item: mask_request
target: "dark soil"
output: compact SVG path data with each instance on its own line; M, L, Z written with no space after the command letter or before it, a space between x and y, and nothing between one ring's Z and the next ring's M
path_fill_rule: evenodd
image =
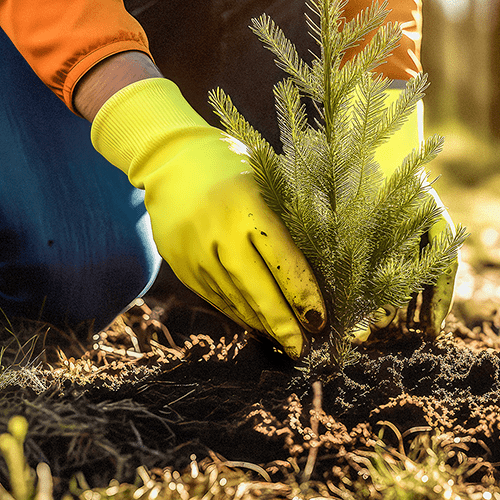
M390 333L358 348L360 360L340 373L322 377L322 396L314 378L297 369L291 361L264 341L252 339L218 313L195 301L162 297L136 306L99 337L82 344L67 334L36 324L13 325L19 338L38 331L38 337L24 346L25 357L18 355L14 366L2 374L0 407L0 431L4 432L10 415L23 414L30 424L25 453L32 468L42 460L51 466L57 497L67 491L72 477L80 471L92 488L107 486L111 480L134 483L137 467L185 469L194 460L239 461L261 466L275 483L301 479L313 447L317 450L310 479L326 486L348 488L367 475L360 455L372 453L380 431L385 428L383 440L389 448L408 450L416 436L445 436L449 443L447 462L455 466L466 457L469 474L466 480L479 491L500 479L500 307L486 307L469 322L450 316L446 329L448 333L435 342L424 341L416 333L402 340ZM8 486L8 475L3 460L0 466L0 483ZM5 362L16 349L5 352Z

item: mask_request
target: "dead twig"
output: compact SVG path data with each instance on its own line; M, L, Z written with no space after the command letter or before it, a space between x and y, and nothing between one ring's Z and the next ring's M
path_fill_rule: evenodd
M313 434L306 464L302 477L302 481L305 482L309 481L315 466L317 458L319 444L319 416L322 411L322 385L321 381L317 381L312 384L313 390L313 409L311 412L311 416L310 420L311 424L311 429Z

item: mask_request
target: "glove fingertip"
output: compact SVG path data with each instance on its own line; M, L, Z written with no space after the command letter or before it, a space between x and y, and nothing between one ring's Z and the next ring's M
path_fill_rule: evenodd
M290 334L285 337L280 338L277 335L275 338L281 346L287 355L289 357L293 360L297 360L303 357L309 350L309 345L308 341L302 333L298 333L294 334Z
M308 309L305 313L301 319L301 323L308 331L313 333L321 331L325 327L326 323L326 315L323 311L319 311L316 309Z

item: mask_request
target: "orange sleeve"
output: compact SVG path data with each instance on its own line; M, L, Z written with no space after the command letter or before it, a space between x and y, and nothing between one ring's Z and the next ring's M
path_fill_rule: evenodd
M0 5L0 25L16 47L44 83L74 111L72 94L78 81L91 68L100 61L109 56L120 52L132 50L144 52L150 56L146 34L138 22L126 11L122 0L45 0L38 2L31 0L1 0Z
M389 13L385 22L398 22L401 26L403 35L399 45L388 59L386 63L378 67L376 71L394 80L407 80L417 73L422 71L420 60L420 53L422 30L422 0L389 0L388 5ZM361 11L371 6L371 0L349 0L344 12L347 21L352 19ZM367 36L362 45L351 50L346 53L346 57L350 58L372 39L373 34Z

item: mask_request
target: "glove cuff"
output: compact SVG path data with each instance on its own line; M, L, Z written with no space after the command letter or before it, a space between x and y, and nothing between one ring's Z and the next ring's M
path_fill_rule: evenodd
M97 114L92 124L91 139L95 149L109 161L127 174L134 161L146 159L151 153L168 142L170 138L177 137L188 129L204 127L207 131L212 128L189 104L182 95L179 89L172 81L162 78L152 78L136 82L123 88L106 101Z

